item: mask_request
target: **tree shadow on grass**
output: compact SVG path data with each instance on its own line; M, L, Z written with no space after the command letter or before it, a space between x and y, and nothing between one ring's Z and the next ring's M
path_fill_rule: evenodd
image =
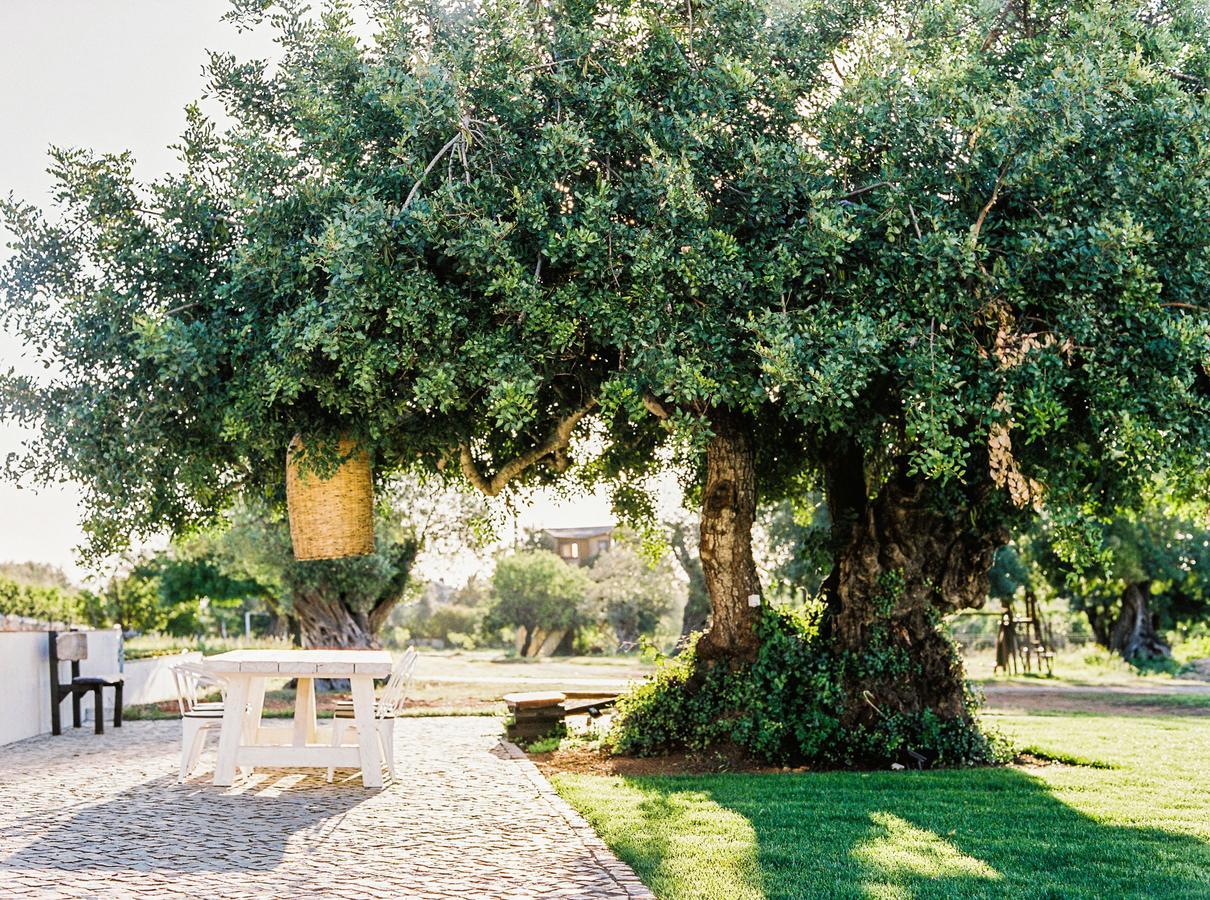
M1156 829L1104 824L1055 799L1046 782L1021 770L1010 768L922 773L826 773L625 779L619 787L629 807L625 827L606 834L611 844L663 896L707 896L722 890L730 897L892 897L915 898L994 897L1210 897L1210 845L1190 835ZM703 835L718 845L704 854L679 842L696 840Z
M282 863L289 839L303 832L317 832L325 823L344 814L371 795L357 786L324 784L319 776L260 769L230 790L195 781L179 785L173 776L146 781L99 803L74 806L57 813L42 810L35 816L28 816L0 834L0 845L24 842L23 848L0 859L0 876L4 869L62 870L65 879L80 871L127 869L152 872L191 873L274 870Z

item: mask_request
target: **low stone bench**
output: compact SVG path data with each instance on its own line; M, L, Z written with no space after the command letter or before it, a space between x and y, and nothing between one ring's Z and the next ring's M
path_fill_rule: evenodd
M503 699L513 717L513 722L507 727L509 740L529 741L546 737L555 732L568 716L585 714L594 719L613 706L618 694L599 691L570 691L558 691L505 694Z
M545 737L556 731L563 721L565 711L563 705L567 695L561 692L549 691L545 692L513 693L505 694L502 699L506 703L513 718L507 729L508 739L514 741L530 741Z

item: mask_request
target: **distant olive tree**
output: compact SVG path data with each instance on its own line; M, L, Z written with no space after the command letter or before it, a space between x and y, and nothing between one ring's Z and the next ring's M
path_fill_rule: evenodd
M662 618L672 607L683 590L676 580L670 558L662 557L654 563L626 542L617 541L611 549L597 556L588 572L590 583L587 598L592 615L611 626L619 647L632 650L640 637L652 635Z
M519 648L522 655L532 655L540 648L533 642L546 639L559 644L567 632L577 629L586 621L586 598L590 585L589 578L581 568L567 564L549 550L524 550L499 558L491 582L491 600L485 618L485 627L492 631L507 628L525 629Z

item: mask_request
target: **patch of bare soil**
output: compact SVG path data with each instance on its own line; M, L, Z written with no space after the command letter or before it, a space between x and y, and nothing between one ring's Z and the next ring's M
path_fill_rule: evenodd
M1034 768L1060 766L1069 765L1058 760L1051 758L1039 756L1029 752L1020 752L1012 759L1012 765L1027 768Z
M600 751L586 748L569 748L546 753L532 753L528 756L545 776L563 772L568 773L638 777L649 776L715 774L722 772L772 773L787 771L805 771L805 769L785 769L758 764L746 759L740 754L717 752L706 754L670 754L665 756L640 758L610 756Z
M1210 681L1210 658L1202 658L1189 661L1190 670L1177 677L1190 680Z
M1105 691L1048 690L1044 689L1003 687L987 691L986 709L998 712L1069 711L1148 716L1164 715L1179 716L1210 716L1210 705L1184 704L1165 702L1165 694L1128 694Z

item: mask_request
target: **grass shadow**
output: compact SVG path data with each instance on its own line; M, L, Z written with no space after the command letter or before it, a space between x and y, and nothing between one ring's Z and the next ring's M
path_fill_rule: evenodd
M1108 824L1084 814L1054 797L1045 781L1017 768L915 773L824 773L597 779L597 785L575 777L561 777L561 785L574 801L577 792L608 791L613 811L607 816L596 814L605 806L577 802L615 851L662 897L894 897L898 898L1011 897L1210 897L1210 845L1193 836L1159 829Z

